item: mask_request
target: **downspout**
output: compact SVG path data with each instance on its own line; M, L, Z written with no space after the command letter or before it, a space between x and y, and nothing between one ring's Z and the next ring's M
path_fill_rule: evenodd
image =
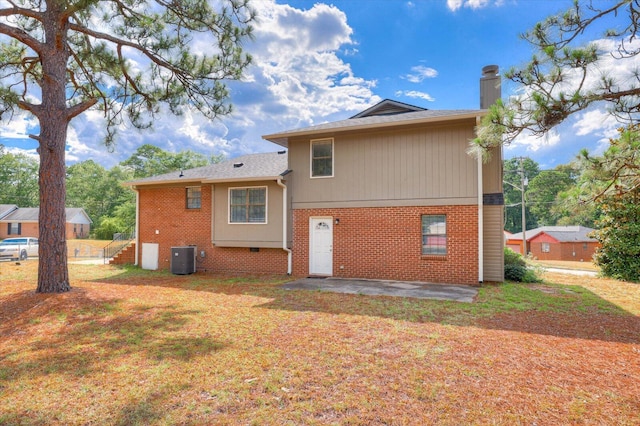
M134 266L139 266L139 251L141 248L139 242L139 213L140 209L139 190L135 186L131 186L136 195L136 207L135 230L135 243L136 249L134 255Z
M282 248L287 254L287 275L292 275L292 250L288 248L287 243L288 228L287 223L288 210L287 209L287 187L282 181L282 177L291 171L288 170L278 177L276 182L279 186L283 188L282 201L283 199L282 208L283 212L282 223L283 230L282 241Z
M483 186L482 163L482 156L478 154L477 156L477 160L478 198L477 203L478 201L478 282L483 283L484 268L484 264L483 260L484 254L483 225ZM476 117L477 126L479 126L481 121L480 117Z

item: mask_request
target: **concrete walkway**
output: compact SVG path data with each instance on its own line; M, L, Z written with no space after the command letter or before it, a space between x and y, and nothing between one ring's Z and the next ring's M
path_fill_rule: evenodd
M465 285L427 284L429 283L355 279L329 278L305 278L283 284L283 288L290 290L316 290L341 293L369 295L379 295L455 301L462 302L473 302L479 288Z

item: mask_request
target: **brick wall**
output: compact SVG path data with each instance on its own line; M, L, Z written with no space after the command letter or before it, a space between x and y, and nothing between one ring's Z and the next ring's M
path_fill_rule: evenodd
M596 242L589 242L585 243L581 242L571 242L557 243L549 242L549 252L542 252L542 242L535 242L531 241L528 246L528 250L534 258L541 260L585 261L586 262L591 261L596 249L600 244Z
M434 207L398 207L319 209L297 209L293 211L293 275L305 276L309 274L309 217L333 217L333 275L338 277L407 280L442 283L478 284L478 229L477 206L438 206ZM422 239L421 216L425 214L445 214L447 222L447 256L422 256ZM337 217L339 224L334 224Z
M157 243L159 247L159 269L170 269L171 247L195 245L197 249L196 268L200 271L244 272L278 274L285 274L287 270L287 255L284 250L273 248L259 248L259 252L253 252L248 248L215 247L211 241L212 212L211 192L210 187L203 184L201 194L201 209L186 209L186 187L139 188L140 204L140 220L138 233L140 245L139 249L139 263L142 258L142 243ZM201 257L202 250L206 256Z
M13 234L9 236L8 231L8 223L0 223L0 239L18 237L32 237L39 238L39 224L35 222L22 222L20 225L20 235ZM69 239L84 238L88 237L88 232L90 225L84 225L85 235L77 235L73 231L74 225L70 223L66 223L65 226L66 238ZM80 225L76 225L79 232Z

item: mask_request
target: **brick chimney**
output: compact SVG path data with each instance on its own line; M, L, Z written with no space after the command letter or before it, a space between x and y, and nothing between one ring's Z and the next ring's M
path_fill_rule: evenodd
M496 100L501 98L501 79L498 73L499 69L498 65L488 65L482 68L482 76L480 79L480 109L487 109L494 104Z

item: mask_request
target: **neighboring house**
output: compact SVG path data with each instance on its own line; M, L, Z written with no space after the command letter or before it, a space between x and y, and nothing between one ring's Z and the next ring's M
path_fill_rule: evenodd
M0 205L0 239L17 236L35 237L39 238L39 208L20 208L16 206L7 213L2 215L3 208L7 208L7 205ZM82 208L66 208L66 239L73 239L88 238L92 221Z
M527 243L527 252L536 259L543 260L586 261L591 261L594 253L600 245L596 239L588 236L595 229L579 226L546 226L525 231ZM522 254L522 233L517 233L509 236L507 240L507 247L517 252Z
M503 280L503 206L501 149L495 149L489 162L485 164L468 154L469 143L475 136L475 129L486 110L427 110L395 101L386 100L349 119L263 136L268 140L287 148L289 157L287 182L292 219L293 274L299 276L328 276L470 284ZM496 66L484 67L480 84L481 108L488 108L500 95L500 81Z
M501 149L495 149L490 161L485 164L467 153L477 125L489 105L500 97L500 80L495 65L484 68L480 86L482 110L432 111L387 99L349 119L262 137L289 149L275 153L249 155L209 166L142 179L125 183L137 192L137 233L135 262L146 269L168 269L182 247L195 246L197 270L290 273L297 276L327 276L400 280L464 284L503 280L503 206Z
M136 263L147 269L169 269L174 247L195 246L197 270L204 270L285 274L288 270L289 243L286 235L287 211L284 202L286 198L287 156L285 151L248 155L208 166L127 182L137 195L137 214Z

